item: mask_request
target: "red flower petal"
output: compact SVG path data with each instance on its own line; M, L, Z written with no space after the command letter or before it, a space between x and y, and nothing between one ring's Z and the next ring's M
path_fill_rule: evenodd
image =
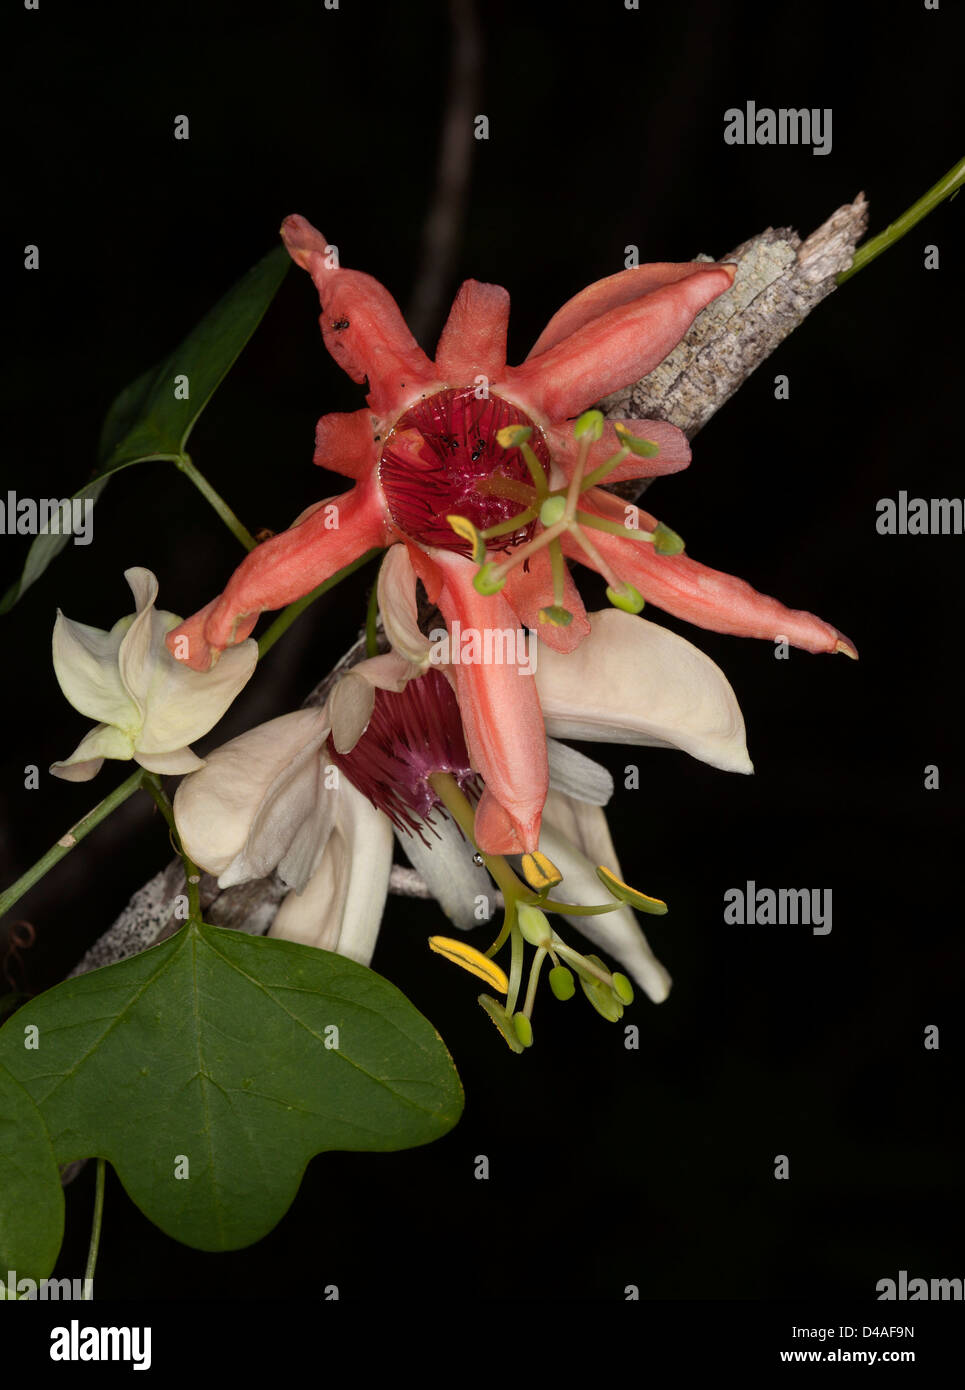
M222 595L167 636L167 645L177 657L179 636L189 637L188 666L202 671L210 666L213 653L244 639L251 631L261 611L279 608L300 598L370 548L389 544L389 534L381 494L374 479L358 483L345 493L310 507L291 528L255 548L236 569Z
M574 615L570 625L557 627L540 621L538 616L540 608L551 606L554 602L552 574L549 550L545 548L534 553L525 564L518 565L508 573L505 587L502 592L522 623L537 632L540 640L555 651L566 653L573 651L591 631L583 602L568 570L565 576L562 605Z
M476 376L485 374L492 383L501 376L506 366L506 340L510 302L508 291L499 286L467 279L459 289L440 337L436 352L436 370L451 386L472 385Z
M590 539L620 578L634 584L646 600L678 617L705 628L734 635L769 639L784 638L795 646L814 653L842 651L857 657L855 646L835 628L807 611L789 609L773 598L760 594L743 580L703 566L684 555L659 555L650 544L626 539L598 530L589 530ZM593 488L581 498L581 509L622 522L625 518L625 505L615 498ZM586 565L587 558L574 541L565 535L562 539L564 551ZM638 509L640 528L654 529L657 519Z
M473 768L481 774L487 787L476 823L478 845L484 852L496 854L530 852L537 848L541 815L548 788L546 737L535 680L514 664L459 663L446 668L454 683ZM519 620L502 595L482 596L473 587L474 564L464 557L438 549L429 555L410 546L414 568L425 586L430 602L437 603L451 633L454 620L458 620L462 630L519 629ZM493 798L502 807L502 814L492 804Z
M398 410L411 398L438 381L435 369L408 329L396 303L388 291L371 276L334 265L327 241L301 216L289 216L282 225L281 234L292 259L310 273L319 293L323 311L320 320L324 342L333 357L357 383L369 378L368 400L373 410L383 417Z
M564 304L551 319L528 355L528 360L549 349L591 321L614 308L639 299L667 285L672 285L693 274L721 267L709 262L688 262L684 263L651 263L625 270L591 284Z
M590 446L586 468L588 474L623 447L613 425L620 424L636 437L649 440L659 446L660 453L651 457L631 455L606 476L606 482L670 474L687 468L691 458L690 445L682 431L667 422L643 420L606 421L602 438ZM554 461L570 476L579 454L582 441L574 438L571 425L551 425L544 432Z
M734 267L712 267L694 273L592 319L552 347L516 368L507 368L504 380L506 393L530 413L540 414L547 421L557 421L576 415L612 391L643 378L661 362L685 334L696 316L709 302L731 287Z
M353 413L330 413L320 418L316 427L316 447L313 461L316 465L360 481L378 467L380 443L375 440L378 424L370 409L364 408Z

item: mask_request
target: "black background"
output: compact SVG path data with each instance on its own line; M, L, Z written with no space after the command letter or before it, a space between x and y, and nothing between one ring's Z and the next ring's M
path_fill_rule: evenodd
M215 1257L178 1246L147 1223L111 1176L96 1287L101 1297L311 1296L334 1282L344 1298L613 1298L635 1283L643 1298L871 1297L880 1277L961 1277L961 827L960 537L878 537L875 502L890 495L961 496L958 362L961 204L947 204L819 308L698 437L690 471L654 485L647 504L684 535L691 555L837 625L858 644L860 663L797 652L778 662L769 644L703 632L651 611L721 664L741 700L756 777L729 777L675 753L593 748L619 776L611 823L626 873L672 906L649 936L676 983L665 1005L635 1004L640 1050L586 1008L539 999L535 1049L513 1057L475 1004L473 982L427 952L425 940L443 921L431 907L391 899L373 964L435 1022L453 1053L468 1094L464 1119L431 1148L389 1156L330 1154L314 1160L291 1212L259 1246ZM450 35L446 4L298 0L248 8L226 3L69 4L43 0L37 13L11 8L7 178L17 193L3 230L11 281L3 485L32 496L67 496L91 473L100 421L116 391L167 352L274 240L283 215L300 211L340 247L342 263L377 275L405 306L413 292L447 89ZM863 188L878 232L960 156L952 5L665 5L604 0L569 8L495 0L482 8L481 111L490 116L489 142L475 142L467 216L450 293L466 275L507 285L513 297L509 360L521 360L552 311L585 284L620 269L630 242L650 261L722 253L768 225L812 229ZM55 609L105 628L130 607L123 569L144 564L159 574L161 606L189 614L219 590L240 556L236 542L170 464L147 464L116 477L97 506L93 546L70 546L2 624L6 702L0 878L10 882L122 775L105 769L95 785L23 787L25 765L67 756L88 726L59 695L48 654ZM191 454L251 529L282 529L303 506L341 487L310 465L316 416L361 405L361 393L325 354L309 277L292 270L258 332L194 431ZM146 798L127 804L18 907L39 933L23 964L30 991L55 984L170 852ZM297 703L358 632L369 580L361 575L318 603L278 647L201 751ZM833 108L833 152L725 146L723 112L751 98L760 106ZM746 881L833 890L833 930L724 926L723 892ZM82 1273L92 1193L91 1168L71 1188L60 1276ZM2 586L16 577L29 542L3 538ZM19 271L29 242L41 246L40 272ZM622 769L640 763L642 790L623 790ZM173 140L174 116L190 116L190 141ZM775 1155L789 1155L790 1181L774 1181ZM940 247L940 270L923 269L925 245ZM776 373L789 375L790 400L774 400ZM940 1027L940 1051L922 1047L927 1024ZM926 764L939 766L940 790L923 789ZM473 1179L477 1154L489 1156L490 1180Z

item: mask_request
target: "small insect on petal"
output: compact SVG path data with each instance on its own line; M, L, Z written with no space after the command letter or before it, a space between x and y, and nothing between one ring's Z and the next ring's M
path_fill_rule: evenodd
M435 936L428 939L428 943L431 950L471 973L502 993L508 993L508 979L503 969L476 949L463 942L449 938Z

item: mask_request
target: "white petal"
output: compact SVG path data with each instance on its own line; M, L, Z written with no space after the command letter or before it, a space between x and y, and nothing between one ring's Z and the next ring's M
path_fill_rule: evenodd
M147 755L140 752L135 753L135 760L148 771L164 775L177 775L192 774L205 766L205 760L196 755L190 748L184 747L170 752Z
M374 708L376 692L375 685L354 671L350 671L337 681L329 700L333 744L337 752L343 754L350 752L366 730Z
M416 575L405 545L400 544L389 547L380 568L378 580L378 603L385 632L393 648L417 667L420 672L425 671L429 663L430 642L417 626Z
M300 824L288 849L277 865L281 880L298 893L303 891L320 863L335 822L339 799L338 784L326 786L327 765L325 748L321 752L322 764L318 770L319 777L314 804Z
M180 621L175 615L153 612L154 631L149 684L145 692L146 711L143 727L137 741L138 752L159 753L182 747L202 737L215 726L252 675L258 660L257 641L249 639L225 651L209 671L197 672L172 656L164 641L165 634Z
M589 615L592 632L573 652L563 655L541 643L536 681L548 734L559 737L678 748L722 770L748 773L754 770L746 749L744 723L734 692L722 672L712 661L682 637L634 615L613 608Z
M140 712L125 690L118 671L118 652L129 623L117 624L110 633L69 620L58 610L52 641L53 663L58 681L67 700L80 712L100 722L113 725L132 732L140 727Z
M438 808L433 813L433 823L439 838L428 827L424 832L430 844L426 845L418 836L397 832L397 838L411 865L420 875L447 917L455 926L463 930L470 930L488 920L493 915L496 890L484 866L475 864L473 846L466 840L452 820ZM484 899L485 912L481 917L476 915L478 899Z
M158 592L158 581L153 572L146 568L136 566L128 569L124 572L124 576L133 594L137 614L154 605Z
M186 852L198 864L213 874L223 875L244 851L265 799L273 798L283 803L286 780L302 775L329 733L326 711L311 708L286 715L253 729L208 754L205 767L182 781L174 799L175 820ZM285 855L296 835L299 825L291 825L279 844L258 846L264 858L271 868Z
M118 655L118 668L125 691L138 707L142 724L146 708L146 699L159 642L163 644L164 633L154 609L154 604L158 591L158 583L153 573L141 567L134 567L124 572L135 599L136 611L120 644Z
M606 954L620 963L655 1003L662 1002L668 995L671 982L669 974L653 954L634 913L625 905L613 911L596 916L566 915L565 920ZM608 896L595 871L597 862L613 868L617 859L614 853L595 856L593 862L585 857L568 838L547 821L545 814L540 839L540 848L563 873L563 882L550 897L587 905L608 901ZM609 838L604 812L599 808L581 804L577 814L586 821L594 820L597 826L585 837L603 849Z
M600 808L551 788L544 806L543 821L567 838L594 866L603 865L609 868L620 878L624 877L609 830L607 818Z
M420 676L420 670L399 653L392 651L362 661L339 678L329 698L329 709L331 718L332 740L337 751L343 754L350 752L367 728L374 707L376 688L398 693L403 690L408 680Z
M606 768L571 747L549 737L547 743L550 788L582 801L599 806L606 805L612 796L614 788L612 776Z
M277 914L268 935L331 950L367 966L371 959L382 919L391 868L393 836L390 821L342 776L335 825L315 874L302 894L290 893Z
M99 772L105 758L126 760L132 757L133 749L130 737L111 725L101 724L90 730L68 759L53 763L49 769L52 774L66 781L88 781Z

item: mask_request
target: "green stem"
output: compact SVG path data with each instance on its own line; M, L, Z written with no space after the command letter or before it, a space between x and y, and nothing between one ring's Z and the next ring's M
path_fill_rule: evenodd
M85 1298L89 1297L86 1291L87 1281L93 1282L97 1261L102 1224L105 1186L105 1159L97 1158L94 1211L88 1255L85 1271Z
M0 896L0 918L57 863L69 853L88 834L139 788L145 775L144 770L139 767L134 773L66 832L57 843Z
M258 641L259 659L263 657L307 607L323 594L382 552L377 548L373 548L363 554L318 586L308 594L291 604L283 610Z
M515 1012L522 980L525 946L521 931L517 928L512 933L511 948L511 964L507 997L507 1012L511 1015Z
M580 526L603 531L624 538L643 542L652 543L654 534L641 528L630 528L610 519L577 510L576 519Z
M541 901L540 906L545 911L557 912L567 915L599 915L618 910L623 904L619 902L612 902L607 904L583 905L561 902L547 898Z
M502 891L507 908L512 900L536 901L536 897L525 889L502 856L491 856L479 850L474 838L474 810L452 774L440 771L431 773L428 780L445 807L467 839L479 853L488 871Z
M609 987L612 983L612 976L589 961L577 951L567 946L557 938L553 939L553 948L559 955L570 962L577 973L594 978Z
M529 982L522 1012L531 1020L542 964L548 953L546 948L541 947L536 952L531 965Z
M836 285L841 285L901 238L945 199L953 195L962 185L965 180L965 157L954 166L929 190L903 213L884 231L863 244L856 252L852 265L836 277Z
M250 551L254 549L257 543L230 507L211 485L185 452L175 459L178 468L192 481L231 532L246 550Z
M145 772L143 786L150 793L167 824L175 847L183 862L187 884L188 896L189 916L199 922L201 918L200 895L200 871L184 850L178 833L171 802L158 775L154 773Z
M378 594L378 583L376 582L373 586L369 597L365 631L366 657L372 658L378 655L378 615L379 611Z

